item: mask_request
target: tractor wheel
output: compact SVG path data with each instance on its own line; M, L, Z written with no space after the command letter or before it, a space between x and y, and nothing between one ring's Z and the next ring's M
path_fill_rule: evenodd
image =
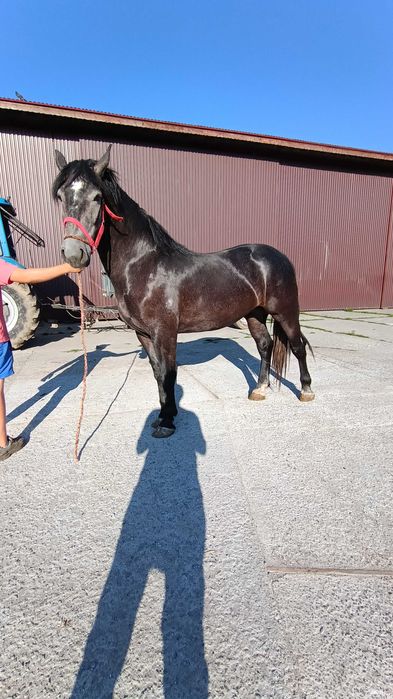
M39 309L37 297L29 285L17 283L12 284L2 288L3 310L8 331L13 349L19 349L32 337L39 323Z

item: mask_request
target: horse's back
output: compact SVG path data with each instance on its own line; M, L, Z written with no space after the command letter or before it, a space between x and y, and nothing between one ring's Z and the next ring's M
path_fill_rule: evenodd
M296 280L294 266L288 257L283 253L277 249L267 244L245 244L224 250L219 254L229 259L232 264L238 268L240 272L249 269L255 268L261 273L266 285L270 282L293 285Z
M221 254L236 258L243 258L246 256L255 261L262 262L268 265L275 266L279 265L293 269L293 265L287 256L282 252L276 248L267 244L252 243L254 244L244 244L229 248L220 252Z

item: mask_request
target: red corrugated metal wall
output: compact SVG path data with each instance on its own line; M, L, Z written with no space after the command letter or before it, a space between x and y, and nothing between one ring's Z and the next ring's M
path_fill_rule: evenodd
M117 142L112 149L111 164L118 171L122 186L134 199L157 218L177 240L197 251L210 251L246 242L265 242L277 247L289 255L297 267L302 309L379 307L382 299L383 305L393 305L393 235L388 239L389 218L392 189L392 178L283 164L277 161ZM53 154L54 147L59 148L70 159L101 156L109 142L92 139L61 139L24 133L4 133L0 134L1 159L0 196L11 194L18 216L46 239L46 250L36 249L21 240L17 254L26 265L42 265L58 263L62 234L60 212L49 193L56 171ZM97 257L89 272L86 296L95 305L111 305L113 301L104 299L101 292L101 274ZM60 302L73 303L76 297L75 283L65 279L46 288L48 295Z
M278 247L288 254L296 265L302 307L318 309L380 307L383 272L392 185L392 179L360 174L285 166L280 169L280 201Z
M0 196L10 196L19 218L45 239L46 249L37 249L22 238L19 242L15 241L18 258L27 266L44 266L60 262L59 246L60 236L59 218L54 204L51 199L50 190L55 171L53 156L54 143L71 159L79 156L79 140L58 140L54 141L50 138L39 138L27 133L1 132L0 137L1 156L0 171ZM72 286L69 280L61 279L54 285L42 285L41 292L53 295L62 302L67 293L67 301L71 302Z
M387 228L386 250L384 270L384 277L381 298L381 307L393 307L393 189L392 187L389 222Z
M276 237L272 234L277 208L277 164L265 161L202 153L124 144L117 144L112 148L111 163L118 173L123 187L137 202L157 219L175 238L196 251L209 251L259 239L262 231L266 242L273 242ZM108 143L93 141L84 141L82 145L83 157L98 157L107 147Z

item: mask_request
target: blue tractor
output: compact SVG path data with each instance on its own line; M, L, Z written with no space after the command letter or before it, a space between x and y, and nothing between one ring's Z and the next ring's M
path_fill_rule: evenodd
M13 283L13 284L2 288L3 310L13 349L18 349L31 338L39 323L39 307L38 300L33 288L26 284ZM45 246L45 242L17 218L13 207L9 199L0 198L0 258L18 267L24 267L16 258L13 235L26 238L33 244L39 247Z

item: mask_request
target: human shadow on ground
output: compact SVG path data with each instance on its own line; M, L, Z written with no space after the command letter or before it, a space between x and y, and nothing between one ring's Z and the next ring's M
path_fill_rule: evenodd
M177 346L177 362L179 366L183 365L190 366L201 364L212 360L219 356L223 356L228 361L241 371L247 382L250 392L255 388L260 366L260 359L253 356L236 341L230 338L209 337L183 342L179 342ZM294 383L285 378L281 378L282 385L289 389L298 399L300 395L300 390L296 387ZM277 374L271 369L270 376L277 380Z
M24 438L29 439L30 434L39 426L52 411L56 409L67 394L78 387L82 380L83 372L84 357L80 353L77 357L55 369L41 379L43 383L32 397L22 403L7 415L7 423L18 417L38 403L48 395L52 394L49 400L43 404L23 430L22 434ZM87 353L88 360L89 374L93 371L100 361L109 357L118 357L135 354L140 350L122 353L116 353L106 350L107 344L97 345L95 350Z
M125 513L112 564L98 604L95 620L87 641L70 699L85 699L89 697L111 698L120 675L132 640L135 622L150 571L159 570L165 576L165 596L163 608L160 599L144 609L145 619L140 620L145 629L154 627L162 608L161 625L163 649L163 686L165 699L208 699L208 671L205 659L203 629L204 589L203 559L205 544L205 519L202 495L197 472L197 454L205 454L206 446L198 418L193 412L180 408L178 419L179 430L168 440L153 439L151 423L158 416L155 410L147 419L137 444L137 453L146 455L144 466ZM129 668L130 685L127 696L140 696L141 687L132 687L132 678L143 672L144 653L139 644L133 651L137 656L136 666ZM144 637L144 649L149 648L149 637ZM176 393L181 396L182 390L179 386Z

